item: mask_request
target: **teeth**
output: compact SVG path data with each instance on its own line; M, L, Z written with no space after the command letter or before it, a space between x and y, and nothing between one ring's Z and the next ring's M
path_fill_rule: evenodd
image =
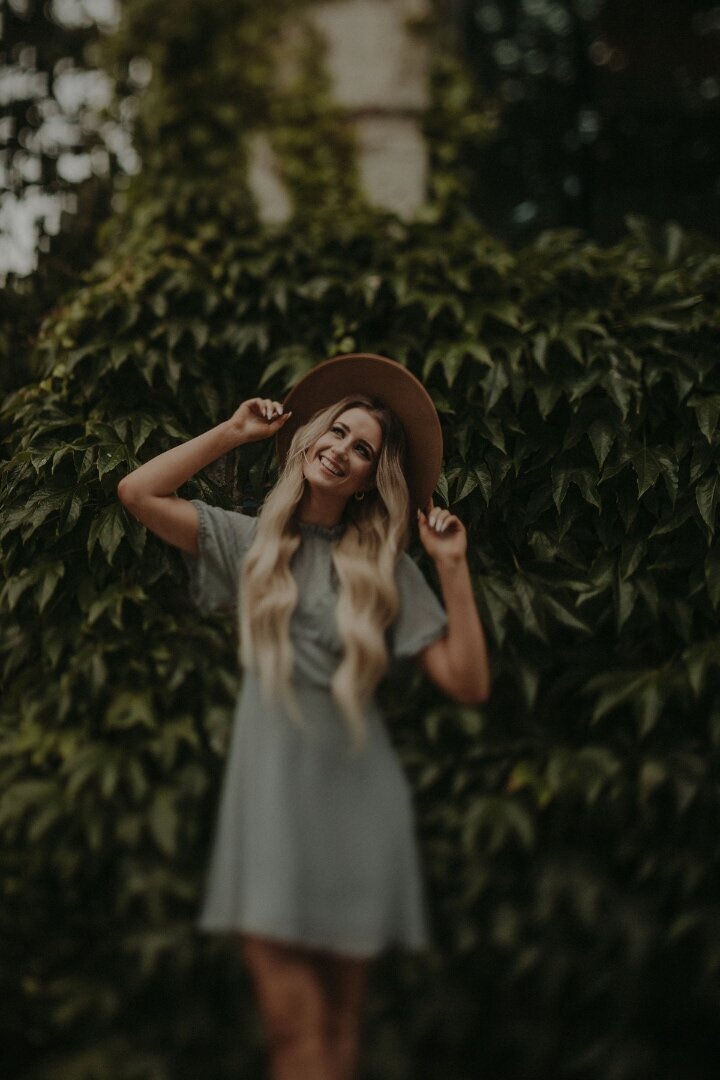
M330 470L333 474L338 476L342 476L343 474L339 469L331 464L328 459L321 455L320 460L323 465Z

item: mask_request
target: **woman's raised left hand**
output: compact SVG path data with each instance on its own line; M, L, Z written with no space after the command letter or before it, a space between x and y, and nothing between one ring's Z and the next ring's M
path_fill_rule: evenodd
M460 560L466 556L467 546L467 536L465 528L459 518L448 510L434 506L431 499L423 511L418 511L418 524L420 540L425 550L435 562Z

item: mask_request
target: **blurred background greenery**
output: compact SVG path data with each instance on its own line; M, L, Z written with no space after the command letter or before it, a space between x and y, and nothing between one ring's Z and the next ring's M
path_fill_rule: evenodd
M705 0L580 0L558 3L553 0L471 0L459 6L458 36L467 63L502 117L497 137L473 155L473 206L507 240L527 239L547 227L576 226L603 243L622 236L624 214L635 211L660 220L671 219L720 237L720 7Z
M628 211L720 236L720 6L707 0L493 0L436 0L433 36L443 36L452 54L461 58L484 106L498 121L492 136L471 141L462 156L471 176L465 194L468 206L499 236L509 242L525 242L544 228L572 226L606 244L621 237ZM108 73L102 62L102 41L118 29L121 0L4 0L0 72L3 100L0 223L0 272L26 273L59 233L75 233L54 241L55 271L72 246L72 267L92 260L94 227L108 212L113 195L142 165L132 136L139 95L151 78L152 66L142 51Z
M0 502L0 860L1 1028L6 1075L31 1080L174 1080L263 1076L262 1040L247 978L227 942L202 939L194 929L237 680L230 618L196 618L177 553L140 528L116 500L117 480L142 461L218 422L259 387L276 397L320 358L356 349L392 354L425 380L443 421L446 459L436 498L457 508L469 526L471 574L491 649L495 693L484 708L447 703L416 675L383 691L391 733L412 782L436 940L427 958L388 954L373 972L362 1080L557 1080L714 1080L720 1053L720 786L720 542L720 381L717 374L720 280L716 136L718 9L710 4L446 3L409 13L412 32L429 45L429 98L421 119L428 156L427 199L411 220L367 203L352 126L334 98L323 44L306 16L315 6L290 0L47 0L8 0L3 9L4 164ZM182 492L254 512L273 478L272 448L258 443L193 479ZM266 132L293 207L287 222L263 223L250 176L250 135ZM7 239L24 201L39 229Z

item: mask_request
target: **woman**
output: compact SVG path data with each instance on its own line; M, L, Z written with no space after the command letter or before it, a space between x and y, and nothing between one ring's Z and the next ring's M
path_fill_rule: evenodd
M259 397L244 401L228 421L142 465L119 484L119 497L139 521L183 553L193 599L203 612L226 607L237 611L240 661L244 670L224 779L200 929L237 934L257 993L275 1080L351 1080L357 1066L362 1003L372 958L388 945L426 948L429 936L408 786L373 695L391 660L415 656L426 674L454 699L472 704L488 700L491 670L466 563L466 531L455 514L431 506L442 454L439 420L426 390L404 367L384 357L355 353L318 364L290 393L283 404ZM257 518L176 497L176 488L233 447L276 435L281 474ZM417 516L420 540L437 567L445 610L405 551L412 510Z

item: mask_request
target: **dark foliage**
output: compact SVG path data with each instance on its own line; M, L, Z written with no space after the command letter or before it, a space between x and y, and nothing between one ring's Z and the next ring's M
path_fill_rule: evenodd
M717 534L720 392L716 361L720 250L705 238L631 219L623 242L604 249L569 231L552 231L513 253L461 212L458 189L444 182L427 220L410 226L356 204L342 217L322 195L286 229L259 229L245 188L221 184L238 166L229 137L206 186L201 173L143 173L103 234L104 254L78 288L48 313L32 351L36 379L10 393L2 410L5 461L1 470L0 826L3 882L1 983L3 1048L14 1074L63 1080L263 1076L262 1046L248 981L229 943L198 938L194 928L237 679L230 618L199 618L190 606L180 557L132 520L115 497L118 480L139 463L219 422L258 387L277 397L312 364L336 352L367 349L395 356L424 378L442 417L447 455L437 499L456 508L468 525L472 579L491 648L495 693L482 709L450 704L415 675L383 692L391 733L413 785L436 943L427 959L389 955L375 969L366 1027L365 1080L563 1077L586 1080L706 1079L718 1062L720 927L718 852L720 716L720 551ZM256 443L197 477L183 490L229 506L261 497L272 476L271 447ZM221 18L203 54L214 81L235 44ZM124 48L143 16L147 33L160 4L131 4ZM152 132L166 101L179 96L157 84L143 129ZM339 139L317 173L331 176L347 145ZM234 2L217 8L251 34Z

